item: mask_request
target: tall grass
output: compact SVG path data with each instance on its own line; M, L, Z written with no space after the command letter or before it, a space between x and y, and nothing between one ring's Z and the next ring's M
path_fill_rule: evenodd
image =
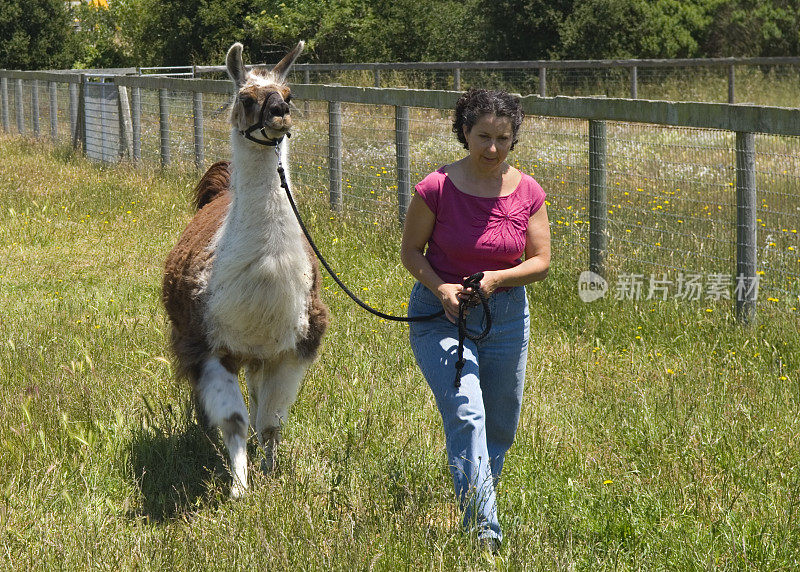
M506 539L500 555L492 560L477 552L459 530L437 409L408 349L406 328L368 317L324 279L334 322L285 429L280 473L266 477L254 470L251 494L237 503L227 499L228 478L220 439L199 432L187 411L187 389L172 380L165 339L166 325L159 301L161 262L190 216L187 198L196 175L93 165L66 152L0 136L0 416L0 566L5 569L379 569L789 569L798 566L800 539L797 523L800 500L800 335L796 318L760 310L760 323L746 328L734 322L727 304L602 300L586 305L577 298L576 278L583 265L566 247L557 247L549 279L529 288L532 316L529 375L518 438L507 459L498 498ZM321 247L351 286L387 311L402 312L412 282L398 262L399 231L395 225L374 234L366 224L327 211L306 191L302 207Z

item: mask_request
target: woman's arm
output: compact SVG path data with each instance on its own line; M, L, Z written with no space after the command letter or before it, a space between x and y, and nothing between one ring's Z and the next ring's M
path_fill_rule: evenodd
M530 218L526 234L525 261L510 269L484 272L484 277L481 283L481 289L487 297L499 287L510 287L526 285L530 283L542 280L547 276L550 264L550 229L546 206L542 205L536 213Z
M462 285L445 283L432 268L424 255L424 249L432 234L435 222L435 215L418 195L414 195L410 202L406 215L400 255L402 263L415 278L438 296L449 319L453 322L458 314L459 294L462 289Z

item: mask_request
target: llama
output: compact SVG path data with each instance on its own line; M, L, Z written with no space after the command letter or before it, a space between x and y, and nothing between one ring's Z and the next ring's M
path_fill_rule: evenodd
M265 471L275 469L282 425L298 395L304 373L315 358L328 322L328 311L320 297L321 278L318 265L280 186L275 144L288 133L293 123L289 112L290 88L285 84L289 69L305 45L302 41L270 71L255 69L248 73L242 61L242 44L234 43L226 57L227 70L237 89L230 112L232 161L214 163L195 188L195 214L166 260L162 298L173 329L171 341L178 375L189 380L198 420L206 427L219 427L229 455L232 476L231 497L239 497L247 490L247 431L251 424L263 451ZM250 416L239 386L238 371L244 367L250 403Z

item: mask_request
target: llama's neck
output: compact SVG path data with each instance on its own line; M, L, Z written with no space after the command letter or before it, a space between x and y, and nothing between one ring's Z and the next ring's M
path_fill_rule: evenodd
M206 283L207 301L205 323L216 350L271 359L285 351L292 351L308 329L308 304L313 285L313 272L300 227L282 190L277 172L277 158L274 148L251 145L234 132L232 139L232 202L227 216L215 239L213 264Z
M246 141L234 130L231 138L233 155L232 162L232 182L233 192L231 209L225 227L226 240L234 240L239 247L251 245L266 254L281 252L301 243L300 238L301 231L282 188L277 170L278 158L273 147L258 146Z

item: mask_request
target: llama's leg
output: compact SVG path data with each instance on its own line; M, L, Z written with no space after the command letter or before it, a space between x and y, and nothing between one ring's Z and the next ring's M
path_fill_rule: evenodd
M277 451L281 436L281 428L288 416L289 410L297 398L304 374L309 364L307 361L299 361L292 356L278 363L264 364L251 368L248 372L248 386L253 405L252 409L254 413L253 427L265 456L262 467L266 473L277 469Z
M249 417L238 382L238 376L224 367L215 356L204 362L200 378L195 389L198 403L202 407L209 424L220 428L230 459L232 478L231 496L235 498L242 496L247 488L247 465L246 442Z

